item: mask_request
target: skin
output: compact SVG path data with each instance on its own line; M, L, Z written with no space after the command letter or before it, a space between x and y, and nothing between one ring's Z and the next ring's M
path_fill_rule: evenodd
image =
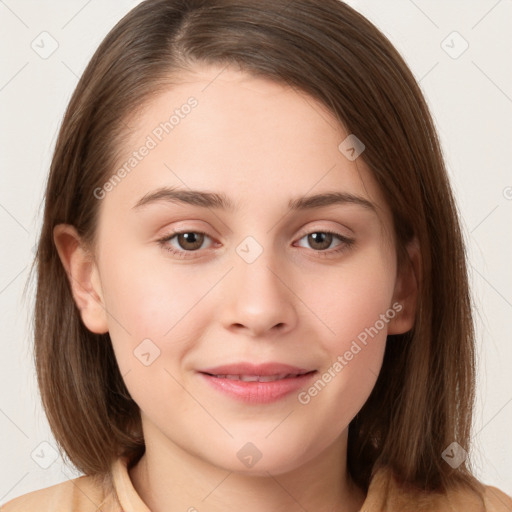
M128 389L141 410L147 452L130 473L135 489L153 512L189 510L228 511L360 510L366 495L352 483L346 468L348 424L367 400L381 368L387 334L404 333L413 327L420 253L414 243L408 249L411 264L398 270L390 211L362 158L350 161L337 147L349 135L322 104L297 90L231 68L199 66L180 83L149 101L130 122L135 131L127 138L119 166L173 110L194 96L199 104L137 166L101 200L95 247L86 248L71 225L58 225L53 234L84 323L93 333L109 332L118 363ZM397 301L403 308L308 404L299 403L296 392L270 404L245 404L212 389L196 374L198 369L242 361L257 363L272 361L318 370L320 375L347 351L360 333L371 326ZM138 208L132 208L145 194L164 186L224 193L237 207L233 211L160 201ZM289 211L288 201L301 195L346 191L373 202L378 213L354 204L333 205L306 211ZM174 230L208 233L198 250L177 237L165 243L187 256L172 255L158 240ZM149 366L143 365L133 352L145 338L151 340L161 353ZM247 236L253 236L263 252L249 265L235 250ZM249 441L261 452L261 459L250 468L242 464L236 453ZM331 230L356 242L335 253L344 244L335 236L320 244L306 235Z

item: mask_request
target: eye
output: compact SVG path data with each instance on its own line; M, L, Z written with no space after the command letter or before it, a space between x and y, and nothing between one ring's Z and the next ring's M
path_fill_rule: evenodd
M200 249L203 244L205 237L210 238L206 233L199 231L181 231L177 232L174 232L157 241L166 250L180 257L185 258L185 253L190 252L194 252ZM175 239L178 248L170 243Z
M353 245L355 241L336 232L328 230L319 230L308 233L299 240L306 239L308 243L312 246L312 248L322 256L328 256L348 249ZM326 251L331 245L334 239L336 238L342 242L332 251Z
M184 259L190 257L186 253L193 253L198 251L202 248L205 238L210 238L205 232L199 231L175 231L157 241L165 250L180 258ZM307 239L307 242L311 244L313 249L319 256L326 257L336 254L349 249L355 242L354 240L346 237L336 232L327 230L317 230L302 236L299 240ZM336 238L342 242L333 250L327 251ZM175 240L175 244L171 243Z

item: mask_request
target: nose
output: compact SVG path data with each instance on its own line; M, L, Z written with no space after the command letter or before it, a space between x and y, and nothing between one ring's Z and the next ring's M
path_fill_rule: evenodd
M245 261L236 254L234 256L234 268L227 276L222 290L221 309L221 320L225 328L236 333L254 337L267 337L276 333L283 334L295 328L298 318L296 308L297 302L300 302L293 290L294 286L290 272L283 271L284 263L278 264L278 258L271 257L270 250L266 250L252 264Z

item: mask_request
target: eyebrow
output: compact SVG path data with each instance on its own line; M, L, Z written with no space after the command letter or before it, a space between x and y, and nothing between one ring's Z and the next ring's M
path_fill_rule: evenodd
M137 209L153 203L166 202L186 204L205 208L221 210L235 211L237 206L223 193L219 193L196 190L190 190L177 189L169 187L162 187L146 194L134 205L132 209ZM307 210L325 207L335 205L354 204L369 210L376 212L376 208L375 204L364 198L347 192L329 192L313 195L300 197L289 200L288 208L293 211Z

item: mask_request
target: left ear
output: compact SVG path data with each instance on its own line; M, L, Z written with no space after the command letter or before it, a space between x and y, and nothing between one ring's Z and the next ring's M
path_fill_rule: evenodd
M415 316L418 297L419 283L421 283L421 253L419 243L416 236L406 246L408 258L403 264L401 268L397 269L397 277L395 285L392 304L398 303L396 309L397 313L394 318L390 320L388 327L388 334L402 334L410 330L414 325ZM398 311L398 304L403 307Z

